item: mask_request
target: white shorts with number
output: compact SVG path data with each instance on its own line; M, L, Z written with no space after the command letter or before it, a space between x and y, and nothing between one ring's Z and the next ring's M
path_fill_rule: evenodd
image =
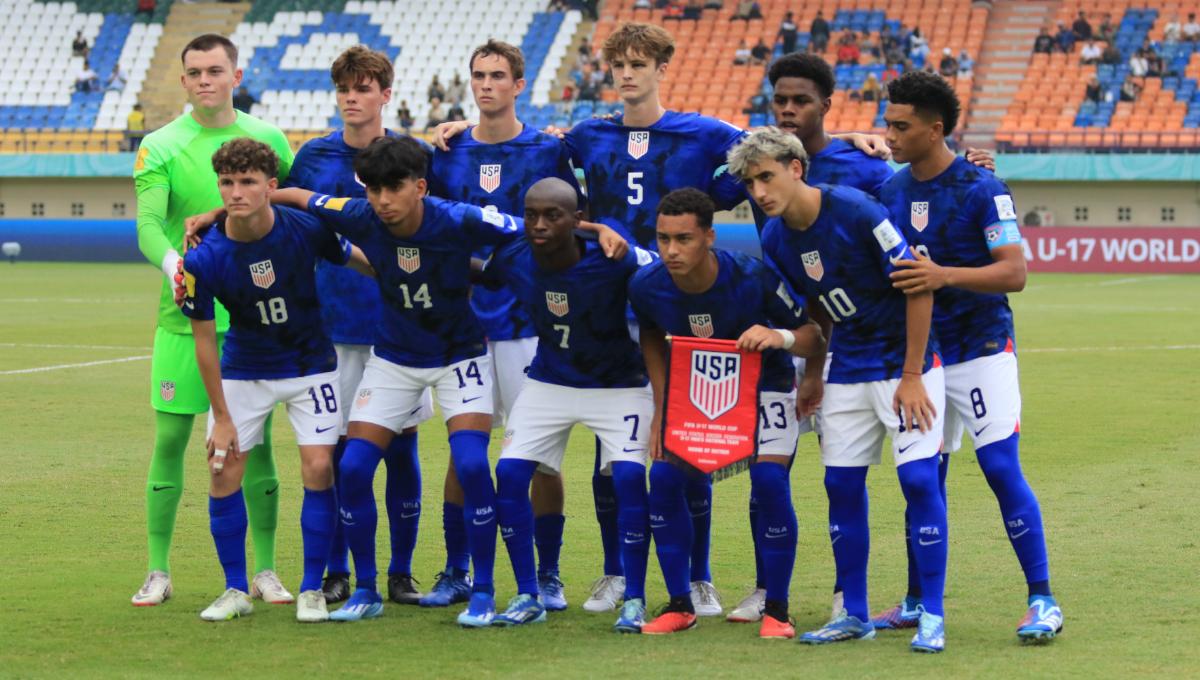
M404 366L382 359L372 351L364 370L351 411L350 420L375 424L399 433L422 408L422 396L430 386L435 388L438 402L445 420L464 414L473 413L492 414L493 409L490 361L487 355L466 359L444 367L422 368Z
M947 414L944 431L944 452L959 450L965 429L969 427L975 449L1006 439L1019 429L1021 402L1016 355L1011 352L1003 352L945 367Z
M339 377L338 370L296 378L265 380L240 380L222 379L222 386L227 406L236 429L240 451L246 452L263 442L265 421L278 403L284 403L299 445L332 445L337 443L342 410L337 391ZM214 424L211 408L208 415L207 434L211 436Z
M625 461L645 464L650 425L654 409L650 386L634 388L573 388L527 379L515 405L505 434L501 457L534 461L554 472L560 471L570 432L575 423L589 427L600 441L602 471L608 474L612 461Z
M338 360L339 380L338 396L340 404L345 404L346 408L340 409L342 416L341 435L345 435L350 418L351 405L355 400L367 361L371 354L371 345L343 344L334 344ZM425 389L421 399L421 409L415 413L409 421L402 425L402 429L416 426L434 416L431 390Z
M932 427L925 434L915 427L900 431L900 419L892 407L893 399L900 380L895 379L849 384L826 383L823 402L817 413L818 430L821 434L822 463L830 467L853 467L877 464L881 461L882 446L885 436L891 434L893 457L897 466L937 455L941 447L945 406L945 377L943 368L937 367L926 372L922 378L926 392L936 412Z
M798 420L796 413L796 391L788 393L776 392L762 392L759 396L759 440L758 455L786 456L790 457L795 454L798 439L803 430L802 425L811 419Z
M494 426L504 426L507 422L517 398L521 391L529 368L536 353L538 340L536 336L488 343L493 375Z

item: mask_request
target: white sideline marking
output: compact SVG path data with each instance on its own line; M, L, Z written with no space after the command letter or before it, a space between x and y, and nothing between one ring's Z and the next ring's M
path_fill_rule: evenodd
M1097 286L1113 286L1122 285L1160 278L1161 277L1143 276L1141 277L1131 277L1096 283Z
M1028 285L1024 288L1023 292L1038 290L1100 286L1111 286L1124 285L1146 281L1156 281L1163 280L1171 275L1153 275L1149 276L1129 277L1096 283L1090 282L1069 282L1053 284L1049 283L1044 283Z
M152 355L139 355L114 359L77 363L56 365L23 369L0 371L0 375L11 375L37 373L66 369L88 367L108 364L129 362L150 359Z
M1139 351L1159 351L1200 350L1200 344L1188 344L1184 345L1131 346L1085 347L1061 348L1046 348L1018 349L1018 354L1031 353L1049 353L1082 352Z
M17 348L56 349L102 349L125 350L147 350L151 347L137 346L90 345L84 344L51 344L29 343L0 343L0 347Z
M63 297L37 298L35 297L15 297L11 298L0 298L0 303L30 303L34 304L49 303L88 304L96 303L99 304L129 304L142 302L142 298L97 298Z

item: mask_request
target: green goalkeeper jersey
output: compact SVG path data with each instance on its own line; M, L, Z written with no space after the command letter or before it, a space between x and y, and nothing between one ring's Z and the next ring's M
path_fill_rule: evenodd
M139 249L150 262L162 268L169 252L183 252L184 219L220 206L222 202L211 158L224 142L234 138L247 137L266 143L275 150L280 159L279 180L283 182L290 170L294 156L285 135L280 129L245 113L238 111L236 121L225 128L204 128L188 113L145 137L136 159L133 174L138 204L137 228ZM171 279L164 275L159 302L158 325L169 332L191 334L190 322L175 305ZM218 303L215 318L218 332L226 330L229 322L227 313Z

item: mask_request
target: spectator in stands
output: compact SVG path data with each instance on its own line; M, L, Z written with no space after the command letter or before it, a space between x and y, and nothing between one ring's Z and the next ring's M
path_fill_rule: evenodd
M413 126L415 122L414 117L408 105L406 100L401 100L397 113L397 117L401 130L406 134L410 134Z
M129 151L136 152L140 146L142 140L145 135L145 116L140 103L135 103L130 113L127 117L126 134L127 147Z
M75 80L75 90L84 93L98 91L100 87L99 76L92 68L89 61L85 60L83 68L77 76Z
M700 0L689 0L683 11L683 19L697 21L701 18L703 7Z
M446 95L444 87L439 81L438 77L435 73L427 90L427 99L430 104L433 104L434 100L438 100L439 104L444 100Z
M651 9L652 7L650 0L635 0L634 5L634 9Z
M234 108L245 113L250 113L252 106L259 101L249 92L245 85L239 87L235 94L233 95L232 100Z
M156 0L138 0L135 17L137 15L144 15L148 20L153 17L157 5Z
M968 51L964 49L960 51L958 59L959 66L958 73L959 77L964 77L968 78L973 76L973 72L974 60L969 57Z
M547 12L565 12L568 8L564 0L550 0L550 1L547 7Z
M1148 48L1144 50L1147 61L1148 67L1147 75L1153 77L1163 77L1166 73L1166 66L1163 57L1156 52L1153 48Z
M437 97L433 97L430 101L430 106L427 117L427 124L425 130L427 133L435 127L445 121L446 117L446 110L441 99Z
M111 91L122 92L126 86L127 80L126 74L122 71L119 64L114 64L113 69L106 83L106 91Z
M602 90L605 88L612 88L614 85L613 75L609 63L605 61L599 62L599 67L596 71L598 74L599 85Z
M1093 76L1086 85L1085 90L1085 99L1094 103L1099 104L1103 97L1103 93L1102 86L1098 77Z
M1192 42L1200 41L1200 23L1197 23L1195 13L1189 13L1187 23L1183 25L1182 30L1183 39Z
M1135 102L1142 89L1142 87L1135 81L1132 76L1127 76L1119 91L1119 100L1122 102Z
M951 48L945 46L939 63L938 70L939 74L944 78L949 78L956 77L958 72L958 61L953 55Z
M737 49L736 49L733 61L734 65L743 65L748 64L751 58L751 51L745 40L741 40Z
M1055 37L1056 45L1060 52L1069 54L1073 51L1075 43L1075 36L1073 31L1066 26L1063 22L1058 22L1058 31Z
M455 73L452 82L445 88L445 101L449 102L452 106L460 104L463 100L465 95L466 87L458 73Z
M1171 21L1165 25L1164 30L1163 39L1165 43L1176 43L1180 40L1182 33L1182 26L1179 14L1175 13L1172 17Z
M909 58L918 63L924 63L928 57L930 52L930 48L927 41L921 34L920 28L914 28L909 40Z
M1084 65L1093 65L1100 62L1102 55L1102 51L1098 43L1094 40L1089 40L1085 46L1081 49L1081 63Z
M1076 41L1084 41L1092 38L1092 28L1086 17L1085 10L1080 10L1076 19L1072 25L1072 29L1075 34Z
M810 25L810 46L813 52L824 53L827 47L830 37L830 27L821 10L818 10L816 15Z
M782 50L784 55L790 54L796 51L796 46L798 34L798 27L795 21L793 12L788 11L784 17L777 32L775 40L782 44Z
M1112 17L1111 13L1105 13L1097 32L1097 36L1101 41L1108 42L1112 42L1115 37L1116 29L1112 22Z
M879 46L870 39L870 33L864 32L862 38L858 42L860 52L866 59L866 64L871 65L878 63L882 57L882 53Z
M734 13L731 17L731 20L741 20L748 21L754 19L761 19L762 15L761 8L758 2L751 0L743 0L739 1Z
M770 49L760 35L758 42L757 42L751 50L752 64L764 64L771 55Z
M1121 63L1122 57L1120 50L1114 45L1109 43L1102 52L1101 63L1115 66Z
M886 88L887 84L899 76L902 68L901 64L897 62L892 62L882 74L882 84L884 88L881 94L886 97L887 93Z
M867 77L859 90L859 93L861 101L879 101L881 94L881 85L874 73L868 73Z
M87 40L83 35L82 30L78 30L72 44L72 54L76 57L87 57L89 50L89 45Z
M1053 50L1054 40L1047 29L1044 27L1039 30L1039 34L1035 39L1033 50L1034 53L1050 54Z
M707 0L704 4L704 8L707 9L719 10L723 9L723 0Z
M564 102L570 102L574 100L575 94L575 88L573 82L567 82L563 87L560 96L560 100Z
M465 121L465 114L460 104L453 104L450 108L446 120L448 122Z
M1129 72L1131 76L1141 78L1147 75L1149 68L1148 60L1146 58L1144 50L1139 49L1130 57L1129 64Z
M836 61L837 65L856 65L858 64L861 53L856 42L856 37L853 31L849 31L842 39L836 54Z
M752 115L755 114L764 114L768 113L770 104L769 98L764 90L760 87L759 92L749 98L749 106L743 110L744 113Z
M684 8L682 0L670 0L663 10L663 19L671 19L682 20L684 16Z

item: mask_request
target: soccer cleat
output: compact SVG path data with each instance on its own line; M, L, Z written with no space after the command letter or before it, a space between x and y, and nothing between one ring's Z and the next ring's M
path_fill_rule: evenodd
M546 609L537 598L528 594L518 594L510 600L505 611L495 616L491 621L491 625L495 626L506 627L545 622L546 618Z
M740 602L726 617L726 621L737 623L747 623L759 621L763 618L766 598L766 589L756 588Z
M697 616L720 616L723 612L721 599L714 585L708 581L692 581L691 586L691 599Z
M926 612L922 610L920 614L918 629L911 642L911 647L914 652L929 653L938 653L943 651L945 646L945 638L944 617Z
M327 604L333 604L347 600L351 594L350 590L349 575L341 573L329 573L323 580L322 587L322 591L325 597Z
M319 590L302 591L296 601L296 620L302 623L315 623L328 621L330 617L323 592Z
M645 604L643 598L633 598L626 600L622 606L620 615L613 627L615 632L624 633L637 634L641 633L645 622Z
M602 612L614 610L622 600L625 588L625 578L621 576L605 575L593 582L590 598L582 605L585 610L591 612Z
M388 589L389 599L395 603L409 605L419 605L422 595L416 588L417 581L409 574L390 574L388 578Z
M698 618L696 614L687 612L671 611L665 611L651 621L644 623L641 627L641 633L647 635L664 635L684 631L696 627Z
M1049 595L1035 595L1029 597L1029 607L1017 630L1018 637L1024 642L1037 643L1048 642L1061 632L1063 627L1063 614L1054 597Z
M253 605L249 596L244 592L230 587L199 615L204 621L225 621L240 617L249 615L253 613Z
M904 629L917 627L921 613L920 599L910 596L906 596L901 603L872 617L871 622L876 629Z
M538 586L540 599L547 611L561 611L567 609L568 605L563 590L564 585L557 572L550 572L538 576Z
M471 594L467 609L460 613L457 618L458 624L465 628L479 628L489 626L496 617L494 599L491 594L475 592Z
M763 615L759 635L763 639L790 639L795 637L795 629L792 623L786 620L780 620L770 615Z
M162 571L151 571L147 576L143 585L132 598L132 604L139 607L154 606L161 604L172 596L172 585L169 575Z
M269 604L291 604L296 600L291 593L284 587L276 573L272 570L262 570L255 575L250 585L250 596L255 599L260 599Z
M341 608L329 613L328 620L342 622L349 622L378 617L383 613L383 599L377 592L364 588L358 588Z
M836 617L817 630L804 633L797 640L802 643L816 645L855 640L867 640L872 639L876 636L875 628L869 621L865 622L848 614L843 609Z
M418 604L423 607L446 607L454 603L465 602L471 598L472 581L470 575L464 572L460 574L447 570L436 575L434 585L429 593L419 599Z

